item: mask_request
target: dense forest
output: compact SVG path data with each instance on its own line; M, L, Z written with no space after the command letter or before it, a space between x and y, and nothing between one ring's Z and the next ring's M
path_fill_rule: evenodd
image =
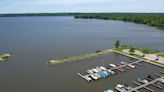
M145 24L153 26L158 26L156 27L164 28L164 13L89 13L87 14L83 14L75 15L75 18L81 18L90 19L94 18L97 19L112 20L118 20L132 22Z

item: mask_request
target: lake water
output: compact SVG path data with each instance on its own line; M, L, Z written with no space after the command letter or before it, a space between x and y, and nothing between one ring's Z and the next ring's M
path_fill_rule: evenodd
M164 71L164 69L145 63L143 63L143 66L139 66L135 69L128 71L125 73L121 73L115 76L88 83L82 79L78 77L76 73L87 74L84 72L88 69L93 68L99 65L106 65L110 63L118 63L121 61L127 61L129 58L115 54L107 55L100 57L83 60L86 62L74 62L49 66L47 65L47 61L51 59L51 58L67 56L81 55L94 52L98 49L103 50L113 48L113 42L118 39L123 43L152 49L157 50L164 52L164 30L158 29L157 28L139 24L125 22L108 20L84 19L75 19L72 17L50 17L47 16L43 17L0 17L0 54L8 52L14 53L14 55L9 61L4 63L0 62L0 92L67 92L102 92L109 88L113 88L119 83L127 83L132 85L132 81L143 75L157 73L160 71ZM155 89L159 92L164 92L164 90Z

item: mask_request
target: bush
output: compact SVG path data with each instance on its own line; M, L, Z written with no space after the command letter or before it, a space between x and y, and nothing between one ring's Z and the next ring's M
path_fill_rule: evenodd
M96 53L99 53L103 51L97 50L96 49Z

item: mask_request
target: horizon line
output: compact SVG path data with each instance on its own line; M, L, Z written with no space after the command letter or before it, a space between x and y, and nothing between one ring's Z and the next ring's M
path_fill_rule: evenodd
M148 13L146 14L153 13L151 14L156 13L164 13L164 12L28 12L26 13L0 13L1 15L4 14L53 14L62 13L60 14L65 13L69 13L67 14L71 13L70 14L76 13L80 13L84 14L87 13L85 14L90 13L142 13L140 14L145 13L145 14Z

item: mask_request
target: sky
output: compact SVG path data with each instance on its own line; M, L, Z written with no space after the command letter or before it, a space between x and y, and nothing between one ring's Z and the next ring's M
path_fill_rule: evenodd
M1 14L8 13L49 13L66 12L105 12L132 12L151 13L164 13L164 0L0 0L0 12Z

